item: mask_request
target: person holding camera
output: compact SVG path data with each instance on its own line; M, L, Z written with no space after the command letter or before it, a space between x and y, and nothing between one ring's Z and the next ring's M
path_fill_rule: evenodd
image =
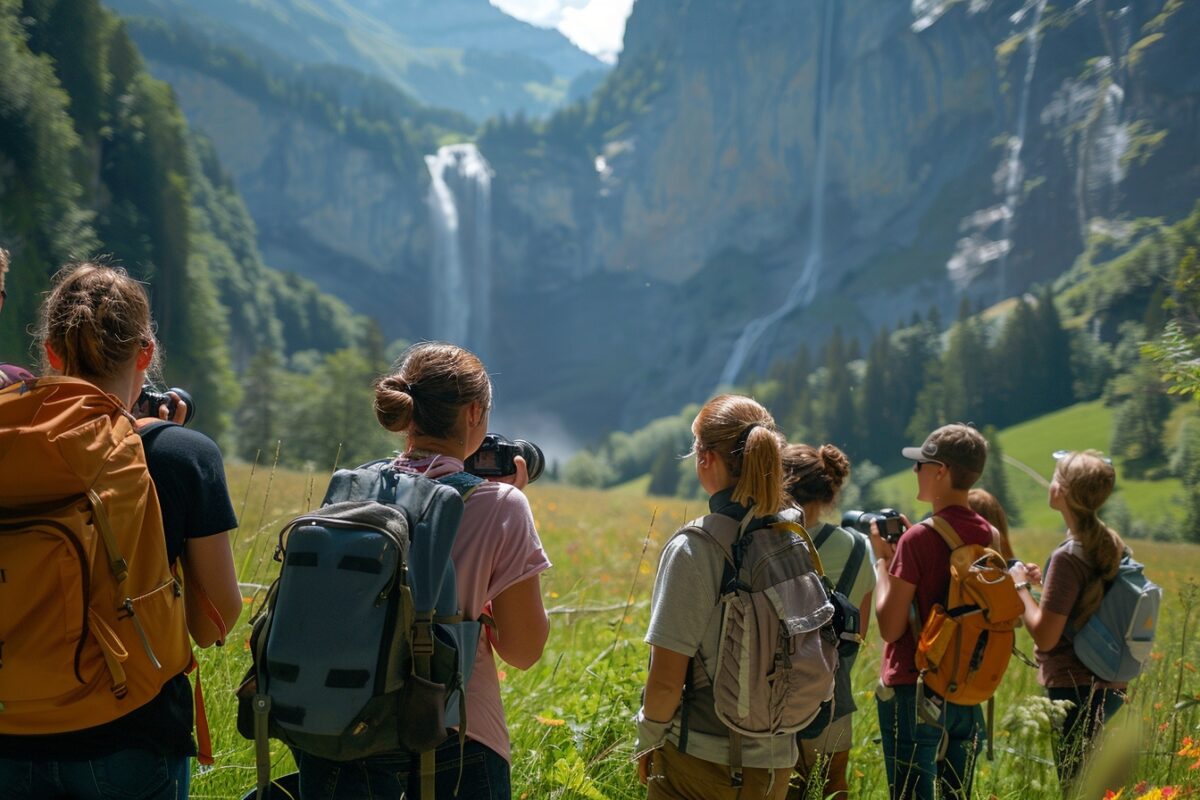
M458 736L451 736L436 750L436 797L476 800L508 800L511 795L510 747L494 653L516 668L528 669L540 659L550 629L541 594L539 574L551 566L538 535L530 507L522 489L532 477L525 456L512 453L515 446L487 433L493 388L485 367L476 355L454 344L429 342L412 346L402 355L397 370L376 381L374 409L379 423L389 431L406 434L406 448L394 463L398 469L436 479L459 473L474 453L485 463L476 471L492 476L468 494L452 551L462 615L471 620L488 614L492 618L479 642L466 694L466 744L461 756ZM300 752L298 761L305 800L421 797L419 761L410 753L383 754L351 762L333 762ZM540 455L536 448L520 448L521 452ZM540 474L540 458L532 475Z
M869 538L863 533L819 520L836 505L842 486L850 473L850 463L844 453L831 443L816 448L806 444L790 444L783 450L784 490L803 512L805 523L817 547L827 579L860 607L861 636L866 635L875 577L868 555L870 551ZM822 784L821 797L845 798L849 796L847 773L849 752L852 742L852 713L856 710L851 683L851 673L857 654L841 655L836 680L832 720L816 738L798 738L800 756L795 768L801 780L800 787L789 790L789 800L796 800L809 795L809 784L815 781Z
M909 527L907 519L901 518L906 529L894 543L880 535L877 523L871 523L877 585L875 602L878 627L885 644L876 696L886 773L893 800L933 800L937 784L941 798L970 798L976 756L985 735L982 710L977 706L962 706L945 700L926 688L918 693L917 632L935 604L945 604L950 584L950 549L931 523L925 522ZM988 443L978 431L965 424L950 424L932 431L921 446L902 449L903 456L913 461L918 500L932 504L932 512L950 525L964 544L992 545L992 526L968 506L968 492L984 471Z
M795 736L789 733L760 737L741 737L735 756L732 732L717 719L712 692L684 693L685 681L696 687L702 674L710 684L715 676L722 621L721 585L726 563L723 551L687 525L664 546L653 591L647 640L652 654L641 708L636 717L639 779L648 789L649 800L784 799L789 778L798 756ZM771 415L757 402L745 396L721 395L705 403L692 424L696 470L701 486L709 495L709 512L744 523L747 534L765 526L784 508L782 441ZM738 785L730 779L736 769Z
M63 465L90 463L90 454L101 453L100 475L85 474L85 485L96 485L88 524L104 533L108 514L113 526L155 515L142 529L165 538L166 564L152 564L138 553L162 555L162 542L122 553L130 558L114 563L112 578L107 558L91 575L83 571L81 600L87 613L75 657L72 702L81 708L70 719L101 717L94 709L121 708L109 692L119 701L134 691L135 660L149 659L157 676L172 662L184 671L157 678L149 700L117 717L77 728L61 726L58 707L31 710L24 728L56 731L31 735L6 731L0 738L0 799L25 800L65 796L80 799L176 800L188 797L190 758L198 752L193 737L193 695L185 672L192 655L187 635L203 648L218 642L239 616L243 602L236 578L228 534L237 524L226 484L220 450L206 435L174 424L139 424L137 437L125 423L159 354L145 288L120 268L83 262L60 270L41 309L38 333L48 376L0 394L6 404L44 396L37 416L5 430L8 448L45 437L40 426L69 402L78 403L85 423L58 437L54 451L63 454ZM112 665L114 634L95 595L104 579L124 594L136 577L149 570L168 579L161 589L182 595L184 611L171 604L173 624L154 616L143 595L126 599L115 620L132 620L137 630L124 633L125 669ZM41 473L61 467L50 462L15 464L5 449L2 509L7 520L26 519L23 503L58 487L56 481L77 479L71 471ZM36 526L11 531L5 544L8 572L0 587L25 596L0 594L0 607L20 606L38 587L22 591L17 566L46 548ZM60 561L51 574L34 575L33 580L53 581L51 596L75 592L67 565ZM44 640L51 612L34 607L14 621L18 631L26 625ZM99 485L117 452L124 453L120 474L107 485ZM123 527L107 538L101 551L111 552L113 542L135 542ZM47 687L64 684L48 671L34 679ZM0 633L19 651L20 643L12 630ZM67 540L86 535L61 525ZM150 642L159 630L171 632L158 639L157 654ZM111 433L103 424L117 419ZM128 686L115 677L128 674Z
M1077 631L1100 606L1107 583L1115 579L1126 546L1120 536L1100 519L1097 513L1111 495L1115 484L1115 469L1098 451L1055 452L1057 463L1048 492L1049 506L1061 514L1069 538L1052 552L1046 568L1040 604L1027 588L1042 581L1041 570L1034 564L1015 563L1010 571L1018 585L1025 609L1022 617L1035 643L1039 671L1038 678L1052 701L1066 700L1071 704L1061 728L1056 731L1054 750L1055 766L1064 795L1069 794L1104 724L1120 709L1126 699L1127 681L1104 681L1085 666L1075 651L1068 624Z

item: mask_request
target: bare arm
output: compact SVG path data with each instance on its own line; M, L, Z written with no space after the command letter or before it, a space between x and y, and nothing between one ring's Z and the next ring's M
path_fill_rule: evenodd
M641 715L650 722L663 724L672 720L680 703L690 657L671 650L651 645L651 661L645 688ZM648 783L653 750L647 750L638 757L639 780L644 785ZM639 739L642 726L639 722ZM645 744L639 741L639 746Z
M915 596L916 586L903 579L891 576L888 570L895 554L895 547L880 536L876 524L872 522L871 542L875 560L873 567L876 571L875 608L881 636L886 643L896 642L909 628L909 613ZM909 527L908 520L902 516L905 526Z
M183 559L186 615L189 632L198 646L207 647L222 640L222 632L209 616L206 605L210 604L222 621L226 631L232 628L242 610L241 592L237 582L228 531L210 536L185 540Z
M1036 647L1039 651L1047 652L1057 645L1063 635L1068 619L1067 615L1042 610L1026 586L1018 592L1024 605L1022 618L1034 641ZM1036 575L1024 563L1019 563L1010 568L1010 573L1018 584L1027 583Z
M508 664L523 670L528 669L540 659L549 633L548 617L545 611L540 590L540 576L534 575L506 589L492 601L492 614L495 624L493 635L493 647Z

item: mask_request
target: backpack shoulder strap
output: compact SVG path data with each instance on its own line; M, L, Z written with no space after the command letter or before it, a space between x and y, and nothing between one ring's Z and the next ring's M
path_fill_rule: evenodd
M858 574L866 555L867 543L864 537L856 535L852 535L854 543L850 554L844 566L835 590L849 598ZM850 598L853 602L856 598Z
M806 544L814 566L817 571L819 576L824 577L826 575L818 550L818 545L816 545L805 528L797 523L787 520L781 519L772 524L772 528L789 532L799 536Z
M474 492L474 490L484 483L484 479L470 473L463 471L458 472L435 479L439 483L449 486L457 491L465 502L468 497Z
M935 530L952 550L954 550L964 546L964 543L951 524L943 518L935 514L926 521Z
M820 548L827 542L834 531L835 527L829 523L823 523L821 528L817 533L813 540L815 547Z

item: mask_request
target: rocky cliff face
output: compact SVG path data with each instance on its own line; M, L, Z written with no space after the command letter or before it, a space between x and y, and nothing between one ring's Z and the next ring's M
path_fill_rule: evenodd
M743 384L803 342L818 343L836 326L861 339L936 306L950 319L962 298L996 300L1063 272L1095 231L1121 231L1123 221L1147 214L1175 220L1188 212L1200 191L1200 54L1190 46L1200 32L1199 7L1174 0L1047 2L1043 0L918 0L912 4L871 0L745 0L703 3L639 0L629 21L623 57L586 112L562 112L544 129L523 128L479 140L491 169L490 331L486 349L505 408L562 416L576 434L633 425L709 395L721 380ZM428 175L391 170L388 159L293 117L238 97L217 80L159 64L194 124L211 135L255 217L267 262L305 274L379 319L391 335L428 336L432 236Z
M668 410L710 392L721 378L744 382L802 341L822 340L835 325L860 338L938 305L950 319L962 295L991 301L1048 280L1069 267L1090 233L1143 214L1180 218L1200 194L1200 60L1189 44L1200 30L1200 11L1172 0L1119 3L1087 0L1064 7L1039 0L891 3L868 0L770 0L704 4L639 0L629 21L622 61L608 81L620 84L652 62L661 86L646 108L605 132L591 176L578 154L543 157L565 167L551 172L504 153L488 153L496 169L497 247L515 271L591 276L590 298L610 304L622 321L568 354L551 346L524 355L542 365L603 358L615 348L626 353L616 389L585 383L574 400L610 409L617 424ZM586 301L564 290L561 302L580 303L571 319L599 322ZM641 291L627 290L632 275Z

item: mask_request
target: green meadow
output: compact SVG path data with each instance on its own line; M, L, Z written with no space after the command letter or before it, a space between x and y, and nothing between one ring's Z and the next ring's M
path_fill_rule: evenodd
M514 797L618 799L645 797L632 763L633 717L645 675L647 648L642 641L657 555L676 526L705 510L700 502L644 497L632 491L602 492L537 482L527 490L553 568L543 575L543 595L551 616L551 635L542 660L526 672L498 664L513 743ZM1177 756L1185 736L1200 738L1200 678L1195 670L1200 648L1192 634L1200 620L1195 573L1200 549L1193 545L1140 541L1133 545L1154 579L1167 588L1158 641L1149 670L1134 685L1130 702L1111 727L1116 748L1138 754L1132 783L1195 789L1200 782L1196 759ZM1033 800L1059 797L1050 758L1049 721L1034 670L1014 659L997 699L995 760L979 762L976 796ZM278 531L289 518L319 503L328 474L230 466L229 481L242 524L234 538L241 579L247 584L266 585L278 573L272 555ZM233 693L249 663L248 622L263 593L247 586L246 611L225 646L201 653L203 678L217 765L193 776L193 798L239 798L254 782L252 747L235 732ZM882 646L871 634L856 666L853 682L859 702L850 772L855 796L869 798L886 796L872 696ZM1049 552L1062 533L1051 525L1029 525L1014 534L1018 553L1032 559ZM285 748L274 742L275 776L293 769ZM1021 650L1032 653L1032 643L1021 633ZM1140 797L1131 785L1121 797ZM1065 446L1078 445L1060 430ZM1015 445L1012 451L1033 458Z

